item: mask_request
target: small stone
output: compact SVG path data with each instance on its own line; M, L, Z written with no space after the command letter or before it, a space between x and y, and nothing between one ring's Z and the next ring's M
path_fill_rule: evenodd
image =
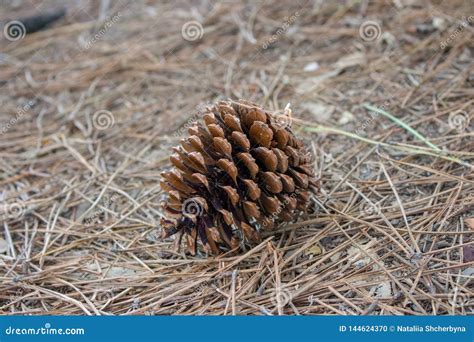
M311 62L313 63L309 63L304 67L304 71L307 72L313 72L319 69L319 64L316 62Z

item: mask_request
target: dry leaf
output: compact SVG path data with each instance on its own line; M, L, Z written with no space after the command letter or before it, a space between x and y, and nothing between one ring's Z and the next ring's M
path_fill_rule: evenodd
M305 251L305 254L310 255L318 255L322 253L322 250L320 246L319 245L315 245L309 248Z
M371 263L373 259L379 259L372 247L378 242L374 239L365 244L360 245L366 253L362 251L357 247L353 246L349 248L347 252L350 262L354 264L357 267L363 267ZM378 269L378 265L374 265L374 269Z

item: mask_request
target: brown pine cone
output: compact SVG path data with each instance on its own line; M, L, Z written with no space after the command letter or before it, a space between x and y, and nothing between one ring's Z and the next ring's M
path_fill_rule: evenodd
M290 120L289 116L275 116L246 101L232 102L220 102L207 109L203 117L203 123L197 123L188 129L190 137L181 140L181 146L173 149L175 153L170 158L173 168L162 173L161 187L168 194L163 206L167 217L161 220L164 238L179 232L181 237L186 236L189 251L195 254L198 238L208 253L217 254L230 250L245 249L245 245L255 245L261 241L260 231L270 230L279 223L295 220L308 205L311 192L318 190L318 182L313 173L311 153L305 151L301 141L297 139L289 127Z

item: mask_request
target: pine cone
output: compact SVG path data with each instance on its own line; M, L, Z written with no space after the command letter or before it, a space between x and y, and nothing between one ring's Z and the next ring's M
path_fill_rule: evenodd
M302 142L296 138L289 126L290 118L271 114L251 103L244 101L234 102L218 102L214 107L208 107L203 115L204 123L197 123L188 129L190 137L181 140L182 147L174 147L174 154L169 158L174 168L162 173L161 187L168 194L163 204L167 218L162 218L161 222L164 238L180 232L179 244L185 235L189 251L196 253L198 238L208 253L217 254L230 250L244 249L248 245L255 245L261 241L260 231L273 229L278 223L292 221L307 207L311 192L318 190L318 182L313 173L311 162L311 154L304 150Z

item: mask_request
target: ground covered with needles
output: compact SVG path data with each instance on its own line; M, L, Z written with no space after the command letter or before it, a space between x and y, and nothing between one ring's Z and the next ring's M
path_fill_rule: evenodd
M474 4L469 1L436 2L409 0L383 1L274 1L254 2L163 2L70 2L66 16L42 31L15 38L3 29L0 41L0 309L3 314L143 315L305 315L328 314L417 315L472 314L474 310L474 67ZM265 236L262 243L242 254L215 257L191 256L178 249L173 238L160 240L161 199L160 172L169 166L170 147L178 143L204 106L226 98L250 100L272 111L280 111L290 102L293 113L291 124L315 155L315 169L321 180L321 192L313 196L310 210L293 223L280 226L275 236ZM5 22L56 9L62 2L24 0L1 5L0 22Z

